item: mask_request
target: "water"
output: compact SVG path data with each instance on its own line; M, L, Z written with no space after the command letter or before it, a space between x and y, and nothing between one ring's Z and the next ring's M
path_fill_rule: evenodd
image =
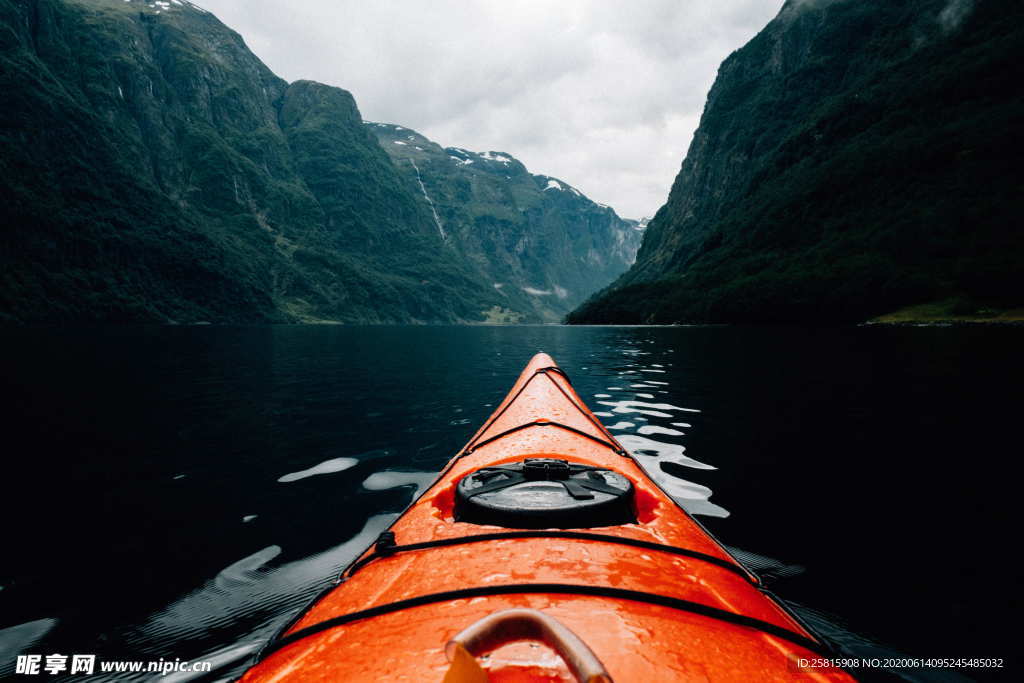
M160 327L3 329L3 488L4 550L0 573L0 676L10 671L15 653L96 653L100 659L214 659L225 674L316 592L406 506L490 413L534 352L546 350L568 371L582 397L688 509L750 562L780 577L773 588L854 651L895 651L930 657L1012 657L1022 575L1012 557L1019 530L1017 469L1024 330L1014 329L906 328L790 328L284 327Z

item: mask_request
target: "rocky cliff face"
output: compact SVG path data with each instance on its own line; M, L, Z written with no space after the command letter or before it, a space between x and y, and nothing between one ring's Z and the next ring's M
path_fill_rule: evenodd
M521 162L505 152L476 152L454 147L444 148L411 129L396 125L367 122L367 128L374 133L423 207L430 213L437 233L448 246L479 268L514 309L532 311L544 319L557 320L592 293L623 273L633 263L643 230L637 221L621 220L612 208L594 202L563 180L530 173Z
M789 0L774 21L722 64L699 126L667 202L650 223L635 266L615 284L571 316L575 322L625 322L836 320L861 319L912 303L956 295L975 301L1024 299L1019 279L1021 194L1012 180L1020 148L1021 84L1010 75L1024 53L1021 4L1002 0Z
M482 311L499 301L491 287L448 252L372 136L366 133L352 97L345 91L309 83L288 84L274 76L245 46L241 38L206 12L186 2L143 2L139 0L1 0L3 90L11 99L1 112L4 153L0 174L4 231L2 313L19 320L285 321L326 319L356 322L447 321L482 319Z
M465 322L492 320L541 320L563 312L565 307L537 305L532 294L499 290L484 258L469 258L439 231L433 209L409 178L408 162L396 166L363 121L349 92L304 80L290 85L273 74L247 48L241 38L206 11L183 0L0 0L0 85L7 101L0 111L0 224L4 233L0 251L0 320L232 321ZM565 278L577 298L615 277L614 267L603 282ZM522 281L551 289L546 274L522 266Z

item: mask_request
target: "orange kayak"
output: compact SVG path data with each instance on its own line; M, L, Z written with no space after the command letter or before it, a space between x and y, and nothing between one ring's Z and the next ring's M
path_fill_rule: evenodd
M504 401L424 493L336 581L268 645L242 680L251 683L285 680L470 682L605 681L654 683L663 681L854 680L842 669L816 666L833 652L777 600L694 519L664 493L582 402L566 376L545 353L533 357Z

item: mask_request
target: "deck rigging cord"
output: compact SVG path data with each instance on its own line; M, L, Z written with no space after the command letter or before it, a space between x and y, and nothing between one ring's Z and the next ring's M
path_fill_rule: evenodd
M499 595L547 593L602 597L656 605L687 612L752 629L792 643L824 656L832 656L832 651L827 645L790 630L762 620L684 599L640 591L603 586L550 583L512 584L475 587L423 595L333 617L297 631L270 643L259 654L256 661L261 661L272 654L303 639L352 622L426 605L455 600Z
M393 532L383 532L377 542L372 553L352 564L341 576L342 580L346 580L368 564L376 560L399 553L482 542L515 539L540 538L550 538L604 542L629 546L687 557L715 565L736 574L756 587L761 587L761 581L741 567L727 560L705 553L675 546L637 539L598 533L561 530L529 530L476 534L401 545L396 544Z
M570 431L608 447L620 456L631 457L629 453L588 410L578 404L550 374L559 374L572 386L571 380L563 370L556 366L540 367L526 380L515 394L506 401L503 407L490 418L483 428L479 430L473 440L456 456L455 460L475 452L478 448L491 443L512 433L535 426L553 426ZM480 439L504 414L538 375L545 375L571 405L593 425L605 439L600 438L574 427L550 420L536 420L516 426L481 441Z
M676 555L716 566L738 576L768 597L810 634L818 635L766 588L760 577L725 551L725 558L686 548L639 539L585 531L536 529L476 534L398 545L393 531L382 532L373 548L352 563L304 609L290 619L256 655L257 662L290 645L306 638L346 624L421 606L462 599L515 594L552 593L616 599L662 606L745 627L784 640L825 656L834 656L836 651L828 639L809 637L798 632L763 620L704 604L657 593L586 584L532 583L474 586L416 596L332 617L289 633L315 603L370 564L397 554L477 543L536 538L551 538L609 543ZM615 438L586 407L580 404L552 374L558 374L572 387L570 377L556 365L536 369L476 433L470 441L439 473L437 481L441 481L458 461L485 446L512 434L535 427L550 427L570 432L609 449L640 464ZM538 419L520 424L483 438L539 375L545 375L558 391L597 431L597 435L574 426L546 419ZM432 486L421 493L417 500L431 490Z

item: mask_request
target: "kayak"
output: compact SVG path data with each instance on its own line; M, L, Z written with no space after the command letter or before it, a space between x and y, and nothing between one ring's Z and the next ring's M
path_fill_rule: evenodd
M423 494L317 598L266 645L241 680L251 683L286 680L347 681L428 681L440 683L556 681L624 682L796 680L850 681L854 678L828 661L836 653L764 587L759 577L736 560L703 526L667 495L579 398L566 374L543 352L531 360L501 404Z

